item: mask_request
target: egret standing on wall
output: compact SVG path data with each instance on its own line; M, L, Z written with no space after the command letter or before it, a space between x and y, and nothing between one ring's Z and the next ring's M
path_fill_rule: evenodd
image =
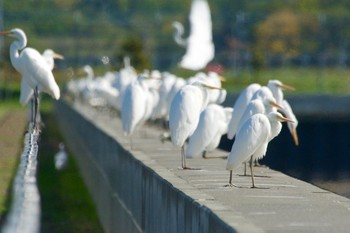
M55 80L51 70L48 65L46 61L43 57L38 51L34 49L29 47L25 48L27 44L27 38L25 34L21 29L16 28L9 31L1 32L0 31L0 35L7 35L16 39L15 41L11 43L10 50L10 56L11 62L15 69L22 75L21 86L29 86L34 92L35 103L34 106L34 117L33 122L35 127L36 119L36 114L38 110L38 95L39 91L44 92L50 95L57 100L60 98L60 90ZM25 104L26 103L24 99L20 99L21 104Z
M176 30L174 37L175 42L179 45L186 48L186 53L183 57L179 64L179 66L186 69L195 70L199 70L205 68L208 63L214 58L215 51L214 46L212 39L212 24L210 10L207 0L193 0L189 17L190 23L190 34L188 38L184 39L181 37L184 31L182 24L178 22L174 22L173 26Z
M185 142L189 136L191 136L195 130L198 124L201 113L207 105L209 100L209 96L208 89L222 89L215 87L211 86L202 81L194 81L193 83L186 85L179 90L173 99L171 105L169 115L169 126L171 134L171 138L172 142L175 146L181 147L182 169L192 169L187 166L185 152L184 148Z
M237 132L236 138L228 157L226 169L230 170L230 174L229 185L233 187L232 178L232 170L238 167L242 162L247 161L250 157L250 166L252 181L252 188L256 188L254 181L253 165L253 161L260 159L265 156L267 149L268 143L275 137L280 133L282 126L280 122L287 122L291 120L284 117L280 113L276 112L272 112L267 115L259 113L252 116L247 120L245 122Z

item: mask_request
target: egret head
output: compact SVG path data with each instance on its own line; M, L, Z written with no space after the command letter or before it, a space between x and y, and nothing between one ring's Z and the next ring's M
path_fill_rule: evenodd
M23 49L27 44L27 39L26 35L23 30L22 30L18 28L14 28L9 31L6 31L0 32L0 35L4 35L12 37L16 39L16 41L12 42L10 49L11 50L16 50Z
M57 53L56 53L51 49L47 49L43 52L43 56L51 57L55 59L59 59L63 60L64 58L63 56Z
M62 143L59 143L59 148L60 150L64 150L65 148L65 147L64 143L60 142Z
M277 112L272 112L268 114L268 118L271 120L282 122L293 122L293 121L283 116L281 113Z
M223 88L219 87L217 87L210 85L207 83L201 80L200 81L198 80L196 81L195 81L190 85L202 86L200 87L216 90L224 90Z
M270 88L280 88L284 90L293 90L294 92L295 88L294 87L287 85L283 84L281 81L277 80L269 80L268 85L266 85Z
M274 98L271 96L265 96L267 97L263 98L263 102L265 106L274 107L280 110L284 109L283 108L282 106L278 105L275 99L276 98Z
M14 29L9 30L11 31L6 31L0 32L0 35L9 35L7 36L13 37L18 39L22 38L26 38L26 36L23 30L18 28L14 28Z
M180 22L176 21L175 20L172 24L172 28L173 26L179 33L183 33L184 32L184 28L182 24Z

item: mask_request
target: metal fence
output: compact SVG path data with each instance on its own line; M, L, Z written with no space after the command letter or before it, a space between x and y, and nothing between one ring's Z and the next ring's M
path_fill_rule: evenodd
M10 212L8 214L2 230L3 233L36 233L40 232L40 218L41 214L40 203L40 195L38 190L36 177L37 167L38 142L39 134L39 130L32 130L30 126L29 132L25 136L25 143L23 152L20 158L20 162L13 186L12 195L12 200Z

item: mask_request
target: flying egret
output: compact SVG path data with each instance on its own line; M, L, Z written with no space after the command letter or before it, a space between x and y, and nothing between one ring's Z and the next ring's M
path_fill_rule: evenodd
M244 123L237 133L235 141L232 147L231 151L228 156L226 169L230 171L229 186L233 186L232 179L232 170L237 168L241 163L250 159L250 166L252 181L252 188L255 188L253 168L253 161L260 159L265 156L267 149L268 144L272 139L278 135L280 131L282 126L280 122L287 122L292 120L284 117L281 113L277 112L272 112L267 115L259 113L252 116Z
M196 129L193 134L189 138L188 143L186 147L186 157L191 158L195 157L207 151L211 151L215 149L219 145L222 135L227 132L228 125L233 109L229 107L224 108L220 105L216 104L209 104L205 109L200 115L199 123Z
M34 49L29 47L25 48L27 44L27 38L23 30L16 28L9 31L0 32L0 35L7 35L16 39L10 46L10 56L11 62L15 69L22 75L21 86L24 86L24 88L28 89L28 85L34 92L35 103L34 106L34 127L36 122L36 114L38 110L38 92L44 92L50 95L57 100L60 98L60 90L55 80L51 70L46 61L43 57L38 51ZM24 98L20 98L20 102L25 105L26 101Z
M250 101L253 96L255 92L261 88L261 85L257 84L258 83L253 83L246 87L239 95L233 107L234 111L232 112L232 116L230 121L229 124L228 131L227 135L228 139L233 139L236 133L239 121L244 112L246 107Z
M209 100L208 89L221 89L216 87L211 86L202 81L196 81L191 84L186 85L180 89L175 96L172 101L169 114L169 124L171 136L172 144L181 148L182 168L185 169L192 169L186 165L186 160L184 146L187 139L195 130L199 122L200 114L207 105Z
M189 17L190 23L190 35L186 40L181 38L184 30L182 25L178 22L173 23L174 28L177 30L174 38L176 43L183 47L186 46L186 53L183 57L179 64L179 66L186 69L195 70L199 70L205 68L208 63L214 58L214 45L212 39L212 24L209 6L207 0L193 0Z
M59 146L59 152L56 153L54 157L54 161L55 167L57 170L61 170L65 168L67 166L68 158L67 154L65 150L65 145L62 143L60 143Z
M283 109L282 111L285 115L288 118L292 120L292 122L287 122L288 128L291 134L295 144L296 145L298 146L299 145L299 141L296 128L297 128L298 124L298 121L294 113L293 112L291 107L287 100L283 100L282 105Z

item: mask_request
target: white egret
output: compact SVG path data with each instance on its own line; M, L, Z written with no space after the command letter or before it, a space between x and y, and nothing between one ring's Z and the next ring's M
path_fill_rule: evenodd
M28 103L30 99L31 100L29 110L29 119L33 119L34 115L32 115L35 102L34 98L32 98L34 93L34 91L29 85L27 82L22 82L21 84L20 101L23 105ZM46 61L49 69L53 71L54 65L54 59L63 59L65 58L61 55L56 53L51 49L46 49L42 54L43 57ZM38 112L37 119L40 123L41 118L39 113Z
M56 53L51 49L46 49L42 54L42 55L45 59L50 69L53 70L54 66L54 59L58 59L62 60L65 58L60 54Z
M251 100L246 107L240 119L237 127L237 131L238 131L245 121L253 115L260 113L267 115L271 112L274 112L278 110L276 109L282 109L282 107L278 105L269 88L268 88L264 86L255 92ZM251 161L246 161L245 164L244 175L246 175L246 163ZM258 165L258 161L254 161L257 165Z
M282 111L285 115L288 118L292 120L292 122L287 122L288 128L291 134L294 141L295 145L299 145L299 141L296 128L297 128L298 124L298 121L294 113L293 112L291 107L287 100L283 100L282 105L283 109Z
M279 105L282 105L282 102L284 98L283 91L281 90L295 90L295 88L291 86L283 84L281 81L277 80L269 80L267 86L271 91L274 97Z
M68 160L68 156L65 150L65 145L62 143L60 143L59 146L59 152L56 153L54 157L54 161L55 167L57 170L61 170L65 168L67 165Z
M148 76L148 72L140 74L137 79L126 88L123 99L121 111L121 116L124 134L127 136L130 136L130 145L132 149L132 139L131 137L136 127L142 123L149 119L155 107L159 100L159 94L155 90L153 85L157 84L149 81L157 77Z
M268 87L264 86L263 86L255 92L247 106L239 121L237 129L238 131L240 128L248 118L255 114L260 113L267 115L271 112L274 112L282 109L282 107L276 103L276 101L271 91ZM245 164L244 175L246 175L246 162L251 162L246 160ZM253 161L258 165L258 161Z
M232 114L233 108L225 108L220 105L214 104L209 104L205 109L200 115L199 123L196 129L193 134L189 138L188 143L186 147L186 157L189 158L195 157L207 151L211 151L218 147L221 138L223 134L227 133L228 123Z
M178 22L174 22L173 25L177 31L174 37L176 43L183 47L186 46L186 53L183 57L179 64L179 66L186 69L197 70L203 69L214 57L214 45L212 39L212 24L209 6L207 0L193 0L192 2L190 14L189 18L190 22L190 35L186 40L181 38L184 30L182 25Z
M130 66L128 59L125 59L125 67L120 70L117 75L117 77L114 83L113 82L113 87L114 87L118 90L119 94L117 101L117 105L119 110L123 109L122 108L122 104L124 96L124 93L127 87L137 79L137 74L135 70L132 66Z
M173 145L181 147L182 167L184 169L192 169L186 165L186 160L184 146L185 142L190 135L194 132L198 124L199 120L200 114L207 105L209 100L208 92L208 88L213 89L219 89L216 87L211 86L201 81L196 81L191 84L188 84L181 88L179 92L175 96L172 101L170 109L169 124L171 134L171 138Z
M136 126L140 124L146 112L146 105L147 101L146 97L148 89L143 81L143 75L140 75L135 81L126 87L121 108L121 117L124 134L127 136L129 136L133 133Z
M235 102L235 103L233 107L234 111L232 112L232 116L230 121L227 135L228 139L233 139L234 135L235 136L240 119L244 112L246 107L250 101L256 91L260 89L262 87L258 84L256 83L252 83L254 84L251 84L242 91Z
M29 47L25 48L27 44L27 38L23 30L16 28L9 31L0 32L0 35L7 35L16 39L10 46L10 56L11 62L15 69L22 75L21 86L24 86L24 89L28 89L28 85L34 92L35 103L34 106L34 126L36 119L36 114L38 110L38 92L44 92L50 95L57 100L60 98L60 90L55 80L51 70L48 66L46 61L43 57L38 51L34 49ZM25 104L27 100L23 96L20 100L21 104Z
M171 101L169 101L170 96L170 92L173 86L176 81L176 76L172 74L166 72L162 74L162 78L161 82L159 86L159 102L154 111L154 115L153 115L152 119L162 119L167 120L168 114L168 109L169 109L168 105L170 105Z
M288 102L284 100L283 90L290 90L294 91L295 89L294 87L284 84L281 81L277 80L269 80L267 87L270 89L278 104L282 106L284 108L280 111L285 114L286 117L292 119L293 122L288 122L288 127L291 134L293 138L295 145L298 145L299 143L297 134L296 129L298 122L293 112L291 107Z
M166 120L169 120L170 110L171 104L173 100L173 99L180 89L186 85L186 80L180 77L176 77L176 79L171 88L167 97L167 111L168 115L166 116Z
M228 156L226 169L230 171L229 185L232 186L232 170L238 167L242 162L247 161L250 157L250 167L252 179L252 188L255 188L253 168L253 161L260 159L265 156L267 149L268 144L274 137L278 135L280 131L282 126L280 122L292 121L289 119L284 117L281 113L277 112L272 112L267 115L259 113L252 116L244 123L237 133L235 141L232 147L231 151Z

